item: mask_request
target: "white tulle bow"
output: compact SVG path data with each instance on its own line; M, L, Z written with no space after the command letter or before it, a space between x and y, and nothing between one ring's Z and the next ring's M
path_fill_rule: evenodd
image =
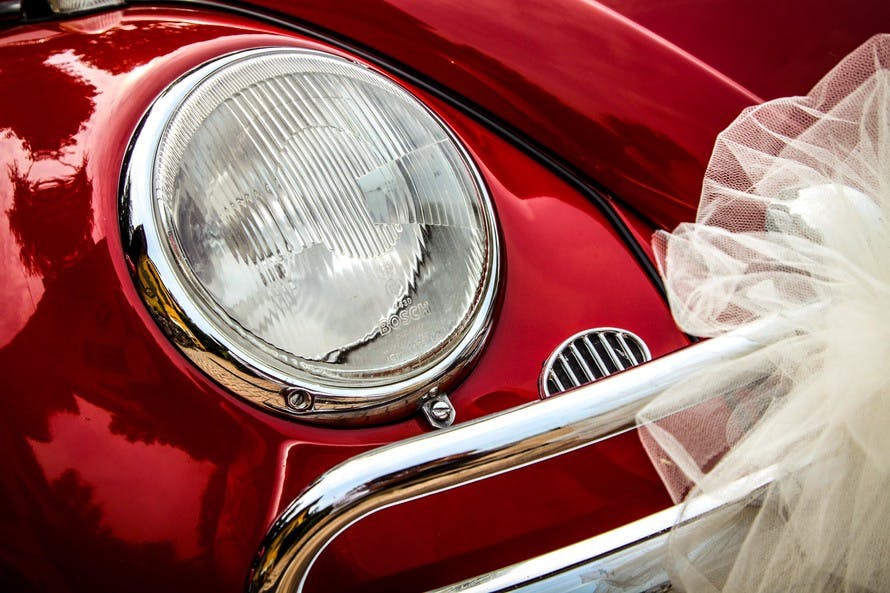
M890 35L876 36L837 65L807 96L779 99L748 109L719 136L706 174L697 220L654 238L673 313L683 331L709 338L760 319L791 325L789 337L744 360L710 372L737 379L729 392L714 393L707 379L661 395L638 417L645 446L675 499L721 492L728 484L769 467L780 476L757 500L756 515L737 555L718 570L701 565L691 552L706 534L676 530L668 548L674 587L688 592L833 592L890 591L890 227ZM815 314L788 314L803 310L818 310Z

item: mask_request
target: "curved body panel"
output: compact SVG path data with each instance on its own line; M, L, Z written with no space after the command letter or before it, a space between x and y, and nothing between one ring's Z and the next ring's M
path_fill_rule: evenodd
M890 10L882 0L868 0L841 7L828 0L801 5L763 1L740 3L729 0L697 0L677 4L632 0L583 0L469 2L417 2L410 0L372 0L334 9L325 1L252 0L252 4L296 18L392 59L464 96L549 149L661 227L669 229L694 217L702 178L717 132L725 128L743 108L773 97L806 93L837 61L872 35L890 28Z
M0 336L0 367L7 379L3 397L0 453L8 461L0 486L0 581L18 591L241 590L259 540L278 512L319 474L356 453L431 429L418 418L372 428L341 429L313 427L276 418L243 404L190 364L156 326L132 284L120 241L117 206L121 167L132 134L150 103L171 81L209 58L242 48L276 45L322 48L316 41L237 17L186 10L131 9L64 21L11 28L0 37L0 88L17 90L0 94L0 150L5 168L0 176L3 314ZM493 195L504 243L504 284L491 337L473 372L451 394L459 422L537 399L537 378L546 355L566 336L586 327L617 324L639 334L657 356L685 345L657 291L617 233L592 203L541 165L451 107L409 86L467 145ZM409 591L444 584L526 558L661 508L669 502L633 434L535 469L386 511L351 528L320 560L308 585L316 590ZM598 469L577 474L578 464Z
M119 200L121 172L131 138L150 105L173 81L208 60L245 48L288 46L326 51L365 63L401 84L452 129L477 165L494 202L504 266L491 332L474 368L449 394L459 423L537 400L541 365L565 338L594 327L617 327L638 335L656 358L688 345L639 256L654 229L692 219L713 138L745 107L775 94L803 92L841 54L890 22L889 9L870 0L850 9L850 22L835 29L829 6L818 5L808 29L780 6L763 28L750 12L727 42L716 44L713 32L733 14L730 0L663 9L625 0L479 3L371 0L336 6L320 1L257 0L249 7L188 3L182 8L144 6L0 29L0 368L5 380L0 406L0 589L16 591L243 591L257 547L278 514L319 475L359 453L432 430L420 416L361 429L312 426L265 413L235 397L183 357L157 325L130 280L133 267L121 246ZM320 557L306 583L311 591L418 591L453 583L565 546L667 507L669 499L634 433L627 433L541 464L381 511L352 526ZM776 64L766 46L784 54Z

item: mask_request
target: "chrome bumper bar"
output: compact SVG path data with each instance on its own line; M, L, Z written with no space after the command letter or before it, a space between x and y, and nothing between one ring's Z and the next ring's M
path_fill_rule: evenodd
M689 347L618 374L555 397L380 448L352 458L328 471L296 498L274 523L261 545L247 587L251 593L265 592L288 593L302 591L309 570L323 549L348 526L381 509L540 462L602 440L633 427L636 413L662 391L693 378L699 372L719 363L735 360L758 350L781 337L784 325L759 323Z
M507 591L514 593L538 593L553 592L566 593L599 591L601 585L606 584L605 591L627 593L660 593L672 590L664 561L668 536L676 527L678 536L691 539L696 545L684 548L698 569L709 575L724 575L735 557L757 514L762 492L776 477L770 469L736 482L716 496L699 496L684 504L675 506L578 543L429 593L493 593Z

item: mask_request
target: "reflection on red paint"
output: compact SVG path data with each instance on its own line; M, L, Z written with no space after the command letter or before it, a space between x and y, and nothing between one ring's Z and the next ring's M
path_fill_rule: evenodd
M198 496L206 491L214 468L213 463L195 460L186 452L169 445L132 441L122 434L114 434L111 429L112 414L75 396L78 411L74 413L64 412L50 418L50 441L44 442L28 439L48 482L57 482L69 471L76 472L82 482L92 487L93 502L102 512L100 525L118 539L140 543L172 541L179 559L189 559L201 553L199 523L202 499Z
M0 269L12 271L0 284L0 302L4 303L4 314L0 316L0 348L8 344L23 327L35 310L37 303L43 295L44 289L41 279L30 273L22 264L21 248L18 241L11 233L8 217L0 215ZM8 131L0 134L0 163L15 164L24 162L28 156L27 150L23 147L20 139ZM0 212L7 212L11 209L14 184L12 177L0 170Z

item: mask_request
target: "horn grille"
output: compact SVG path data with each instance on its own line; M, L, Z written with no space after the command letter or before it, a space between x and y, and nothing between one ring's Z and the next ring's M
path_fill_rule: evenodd
M625 330L614 328L595 328L578 333L568 339L555 349L545 363L540 382L540 392L543 399L592 382L612 374L643 363L651 359L651 355L647 346L638 336Z

